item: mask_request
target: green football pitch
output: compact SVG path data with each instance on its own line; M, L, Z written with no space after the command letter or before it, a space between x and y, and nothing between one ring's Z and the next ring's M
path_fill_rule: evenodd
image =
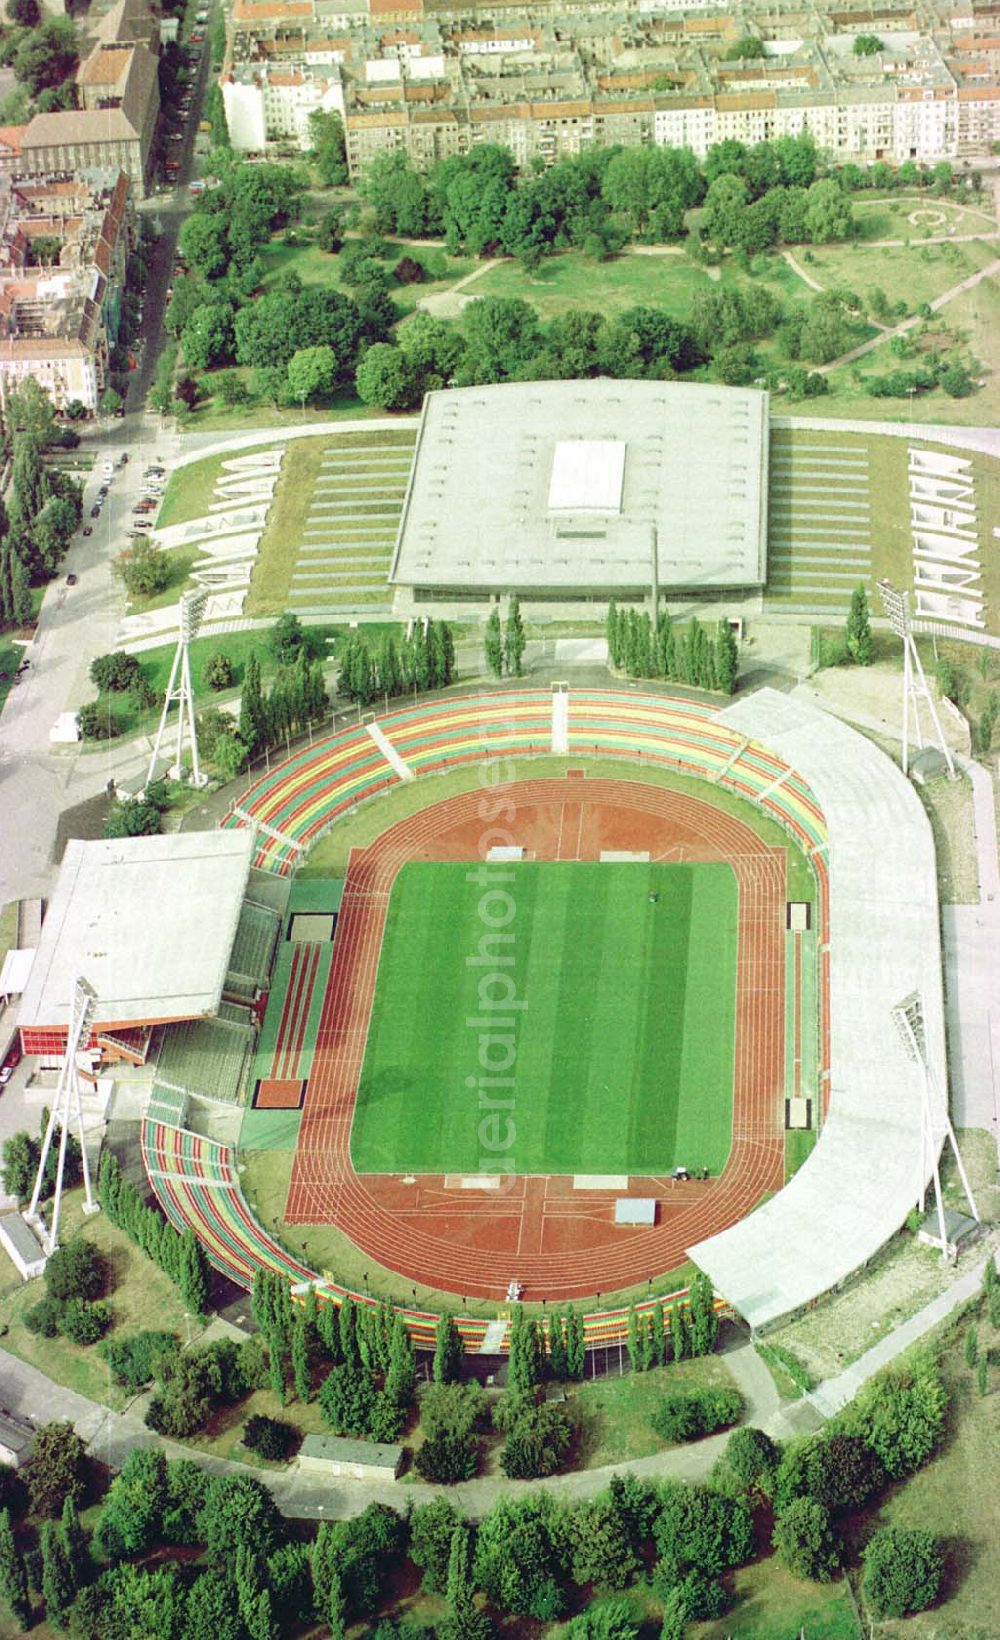
M351 1158L358 1173L660 1174L676 1165L720 1171L730 1151L732 1129L738 890L732 869L725 864L529 863L489 867L491 888L503 869L510 900L490 899L469 865L410 862L402 868L392 888L351 1138ZM506 1085L481 1090L481 1077L502 1076ZM508 920L501 930L489 928L488 918ZM511 1101L510 1107L485 1105L486 1098Z

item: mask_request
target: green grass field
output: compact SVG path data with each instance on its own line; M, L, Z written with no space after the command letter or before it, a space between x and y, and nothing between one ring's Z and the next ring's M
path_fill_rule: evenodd
M510 867L513 942L483 946L492 966L477 963L489 908L467 865L411 863L402 868L392 891L351 1141L353 1163L359 1172L660 1173L679 1163L721 1170L731 1144L738 892L729 866L527 862ZM466 1080L482 1074L512 1075L514 1108L483 1137L484 1113ZM480 1060L506 1061L513 1052L512 1068L484 1073ZM487 1011L503 991L516 1005ZM496 953L514 955L510 967L493 966Z

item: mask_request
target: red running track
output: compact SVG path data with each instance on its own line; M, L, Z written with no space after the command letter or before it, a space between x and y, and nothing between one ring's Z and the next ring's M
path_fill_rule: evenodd
M285 1219L291 1224L333 1223L373 1260L412 1281L467 1297L501 1300L512 1276L524 1283L526 1299L561 1301L612 1292L678 1267L690 1244L730 1226L783 1183L785 861L783 851L769 848L747 826L703 800L642 783L579 778L523 781L503 788L504 825L532 857L598 859L602 850L648 850L652 859L730 862L739 885L733 1145L726 1167L716 1179L675 1185L668 1177L630 1179L630 1192L658 1199L657 1223L652 1229L613 1226L614 1192L575 1190L571 1178L505 1177L499 1190L459 1190L443 1176L356 1175L348 1147L390 888L406 860L476 860L486 824L480 813L484 794L471 791L430 807L388 829L372 846L351 856L288 1195Z

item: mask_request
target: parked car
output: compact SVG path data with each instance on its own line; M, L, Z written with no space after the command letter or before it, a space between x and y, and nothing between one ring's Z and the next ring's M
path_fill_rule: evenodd
M91 525L86 525L82 530L82 534L84 537L88 537L92 536L93 531Z
M122 452L120 459L120 465L123 466L128 464L129 457L127 452Z
M108 495L108 487L106 484L102 484L99 488L98 493L98 497L101 501Z
M0 1070L0 1086L5 1086L22 1059L22 1050L19 1042L15 1042L11 1047Z
M101 508L100 504L94 504L91 509L91 518L98 518L101 513Z
M71 572L66 575L66 586L76 586L78 579L76 573Z

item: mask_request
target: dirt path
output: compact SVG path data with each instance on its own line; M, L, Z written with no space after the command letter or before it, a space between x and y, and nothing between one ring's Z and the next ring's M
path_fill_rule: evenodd
M458 297L458 293L500 264L503 258L494 258L484 262L459 280L447 290L421 299L417 303L418 309L438 318L455 318L461 311L463 303Z
M906 333L921 323L921 316L917 314L909 317L893 328L881 331L878 335L850 350L828 364L818 367L822 374L827 374L866 355L886 340ZM992 261L984 268L966 278L931 301L929 305L932 312L937 312L953 299L1000 272L1000 257Z

